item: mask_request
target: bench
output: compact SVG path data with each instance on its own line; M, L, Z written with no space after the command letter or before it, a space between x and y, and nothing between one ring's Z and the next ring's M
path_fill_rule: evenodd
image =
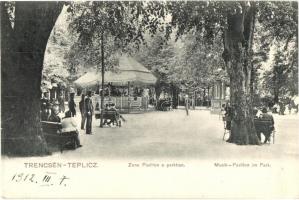
M61 123L55 122L45 121L41 121L41 124L43 132L44 133L47 144L55 146L59 146L58 147L62 153L64 149L70 149L68 148L75 149L77 148L75 137L76 139L76 133L69 132L67 133L62 133L61 130L62 128Z
M171 100L161 99L163 100L159 100L157 104L157 110L164 111L169 111L171 108L172 103Z
M113 110L109 110L107 111L103 111L103 120L109 120L113 123L116 122L116 126L122 127L121 126L121 122L120 117L117 111ZM101 117L101 113L99 112L100 113L96 113L95 116L96 119L100 119Z
M257 134L263 133L264 134L270 134L270 138L272 135L273 139L273 143L274 145L275 135L275 130L271 120L259 119L254 119L254 123Z

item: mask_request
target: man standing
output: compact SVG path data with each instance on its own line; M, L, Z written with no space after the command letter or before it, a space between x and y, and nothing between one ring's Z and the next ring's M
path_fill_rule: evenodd
M189 113L189 97L187 93L185 96L185 106L186 114L188 117Z
M81 101L79 103L79 107L81 115L81 130L84 130L86 117L85 112L85 96L83 93L81 96Z
M87 96L87 98L85 100L85 111L86 121L87 119L86 124L86 134L92 134L92 117L94 108L93 107L91 96L91 91L88 91Z
M280 107L279 111L279 115L284 115L285 110L285 106L283 102L281 101L279 101L279 107Z
M71 112L72 117L75 116L76 116L76 105L74 101L74 97L75 93L73 92L71 92L70 95L70 99L68 103L68 107L70 112Z

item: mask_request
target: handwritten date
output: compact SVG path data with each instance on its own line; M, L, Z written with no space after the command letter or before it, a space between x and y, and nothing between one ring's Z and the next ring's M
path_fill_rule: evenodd
M57 175L56 173L46 172L46 173L39 175L32 173L15 173L12 177L11 181L19 183L24 182L22 183L27 183L40 184L40 186L55 186L53 185L66 186L67 184L67 180L71 179L64 175Z

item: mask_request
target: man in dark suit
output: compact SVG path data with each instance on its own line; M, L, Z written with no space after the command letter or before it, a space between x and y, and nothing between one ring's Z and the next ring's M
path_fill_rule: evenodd
M76 105L74 101L74 97L75 93L73 92L71 92L70 95L70 99L68 103L68 107L70 112L71 112L72 117L75 116L76 116Z
M49 98L49 94L48 92L44 92L43 98L41 100L41 120L43 121L47 121L50 115L51 104L50 103Z
M85 100L85 108L86 124L86 134L92 134L92 117L94 110L91 97L91 91L88 91L87 96L87 98Z
M85 111L85 94L82 94L81 97L81 101L79 103L79 107L81 115L81 130L84 130L86 118Z
M270 137L272 132L274 129L274 120L272 115L268 113L267 112L267 108L263 108L262 110L262 114L260 118L261 120L265 120L270 122L272 124L264 130L263 133L265 137L264 143L267 143L267 141L270 141Z

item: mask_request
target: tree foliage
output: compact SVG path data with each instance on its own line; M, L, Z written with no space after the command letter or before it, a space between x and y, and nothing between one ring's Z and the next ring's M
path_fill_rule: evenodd
M134 47L138 49L141 44L144 43L144 34L154 35L157 31L165 16L165 13L159 11L158 4L151 2L107 2L99 1L101 2L81 2L71 3L68 11L72 13L70 26L70 30L75 34L78 39L73 44L71 50L67 56L70 64L70 70L76 72L76 66L82 66L86 67L91 66L101 68L101 51L100 47L102 42L101 37L105 38L104 42L105 50L104 62L107 70L111 69L115 66L117 66L117 58L121 52L130 52ZM153 18L152 15L159 15L159 18Z
M298 3L295 1L282 1L274 2L262 1L264 2L259 2L259 6L260 10L259 15L259 20L262 24L265 31L266 29L269 33L269 36L278 41L281 40L287 40L288 43L293 39L297 40L298 30Z
M170 78L170 74L174 65L175 59L175 44L171 42L167 43L164 43L164 38L160 33L159 35L146 39L146 44L141 46L138 52L137 53L136 58L146 67L154 73L155 73L161 83L166 84L170 84L171 80Z
M288 51L284 51L284 48L277 48L275 52L273 61L270 69L266 70L263 76L262 86L265 94L273 97L274 102L278 103L279 99L290 98L298 94L298 77L297 58L296 54L294 58L293 52L296 51L296 48L287 48L292 50Z
M224 67L224 63L221 56L223 50L221 37L215 37L213 43L206 42L202 37L195 34L189 34L183 39L182 56L178 59L179 65L183 71L182 73L178 73L178 76L186 82L192 83L191 85L204 88L204 87L211 86L217 81L226 81L226 74L221 72Z
M43 79L46 80L50 81L52 79L56 79L56 83L61 81L63 82L70 76L67 65L67 60L65 60L64 56L70 49L70 41L71 41L70 37L67 33L61 26L62 25L55 25L49 38L46 49L43 67Z
M156 33L161 20L160 18L151 18L151 14L158 14L161 18L165 17L164 13L156 13L156 4L151 2L147 3L143 2L105 2L101 1L99 2L84 2L74 3L70 8L73 18L70 28L79 35L79 40L83 45L87 44L91 44L94 38L100 38L101 34L105 34L106 37L110 37L113 39L113 43L120 48L125 48L128 44L133 43L138 47L144 40L144 33L147 31L152 34Z
M279 98L291 97L298 94L298 71L297 67L298 61L298 2L261 2L260 5L262 12L260 12L259 18L263 27L264 33L264 41L267 41L267 47L271 46L273 50L273 60L269 63L271 63L270 69L265 69L265 73L263 74L262 87L262 92L273 97L274 101L277 102ZM268 49L268 56L270 52Z

